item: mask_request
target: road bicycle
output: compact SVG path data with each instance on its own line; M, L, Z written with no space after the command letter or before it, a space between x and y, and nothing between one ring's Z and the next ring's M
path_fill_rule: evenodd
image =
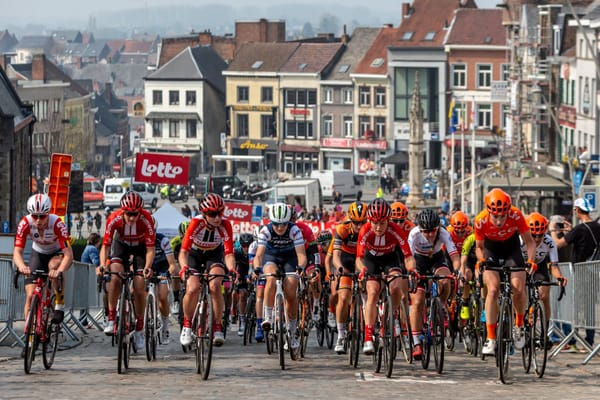
M315 327L317 339L317 343L321 347L325 345L330 349L333 347L335 328L330 327L327 322L329 306L330 282L328 281L323 283L323 287L319 301L319 320L315 323Z
M304 357L308 344L308 339L310 331L314 323L312 316L313 304L313 299L308 290L310 282L309 281L317 276L313 273L310 277L302 276L299 278L298 293L298 298L299 310L298 314L299 318L298 327L299 342L300 344L299 353L300 357Z
M118 347L117 372L120 374L124 372L129 368L130 354L138 350L135 346L135 340L132 338L135 331L136 320L135 311L132 294L132 289L134 273L130 271L120 272L111 272L107 271L106 274L113 275L122 280L121 287L121 292L118 300L114 335L116 343Z
M559 283L564 279L559 278L557 282L551 282L539 280L534 280L532 275L527 275L528 306L525 314L524 321L526 339L526 343L522 351L522 356L523 366L526 373L530 372L532 366L537 377L542 378L545 372L549 344L547 318L544 306L539 297L539 286L560 286L560 292L558 301L562 300L565 293L565 287Z
M32 271L34 290L24 329L24 370L26 374L30 374L32 364L35 357L35 353L38 348L39 344L42 344L42 356L45 369L49 369L53 364L58 345L58 339L61 334L61 324L52 322L51 317L54 310L55 297L53 293L51 282L48 278L48 273L42 270ZM62 272L58 277L58 283L57 292L62 292ZM17 271L14 276L13 282L16 289L19 272Z
M355 368L357 368L363 340L364 338L364 319L362 291L359 279L357 274L351 273L351 274L341 272L338 277L336 291L340 290L339 285L342 277L348 277L352 279L352 290L349 314L348 315L346 335L344 339L344 350L349 354L349 364Z
M256 298L255 283L253 282L248 285L248 296L246 304L245 317L246 322L244 327L243 340L243 345L245 346L248 344L252 343L256 330L257 325L256 308Z
M144 326L146 342L146 357L148 361L156 360L156 349L158 344L162 342L163 338L161 337L162 321L159 310L158 303L158 285L164 284L168 284L168 278L166 273L164 273L159 276L154 276L146 281L147 292L146 305L144 316Z
M463 281L464 285L468 285L470 289L470 293L466 305L469 309L469 318L465 321L461 327L461 334L466 352L475 357L478 355L482 346L485 341L486 329L485 324L482 320L482 312L484 308L483 298L481 298L482 276L480 273L477 279L468 281L461 277Z

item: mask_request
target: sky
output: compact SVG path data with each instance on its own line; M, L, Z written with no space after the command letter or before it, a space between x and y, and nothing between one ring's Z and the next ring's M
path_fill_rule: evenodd
M10 21L16 24L24 25L28 23L45 23L50 24L52 20L61 19L79 19L85 22L89 16L110 10L114 11L118 10L158 6L189 5L198 5L216 3L220 3L219 0L122 0L105 0L101 1L93 0L29 0L25 9L22 2L13 0L3 0L1 8L2 18L0 24L4 21ZM263 0L259 4L303 3L310 4L326 2L334 4L342 3L349 6L365 6L365 0ZM385 5L388 9L391 1L397 1L399 10L402 3L410 0L369 0L368 4L374 7ZM256 5L256 0L229 0L224 3L231 6L237 5L241 6ZM475 0L480 8L492 8L501 0Z

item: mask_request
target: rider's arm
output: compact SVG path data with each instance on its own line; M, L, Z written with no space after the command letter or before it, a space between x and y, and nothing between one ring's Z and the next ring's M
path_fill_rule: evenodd
M334 249L333 252L332 262L334 270L337 271L338 271L343 267L341 259L341 250L337 249Z
M225 255L225 264L227 268L230 273L236 273L235 255L232 253L229 254Z
M24 248L19 247L15 247L14 249L13 258L13 262L17 270L21 273L25 274L29 274L30 272L28 267L25 263L23 255L24 253Z
M66 247L62 250L63 256L59 265L58 264L57 272L64 272L69 269L73 261L74 256L73 255L73 251L71 247L69 246L70 247Z
M258 245L257 250L256 248L256 253L253 260L253 267L255 270L261 268L263 264L263 259L266 249L267 248L263 245Z
M416 261L413 255L409 257L405 258L405 266L408 272L409 271L415 271L416 269Z
M295 248L298 261L298 266L305 268L307 265L307 258L305 250L304 245L297 245Z
M144 270L147 271L152 271L152 267L155 255L155 247L153 246L147 246L146 249L145 265Z
M525 232L522 232L521 235L525 244L526 243L528 260L535 260L536 252L536 248L537 246L529 230Z

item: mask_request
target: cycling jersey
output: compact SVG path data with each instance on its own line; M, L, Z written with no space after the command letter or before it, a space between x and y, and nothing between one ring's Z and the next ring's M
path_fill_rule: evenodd
M340 250L345 253L355 255L357 246L358 237L358 233L359 232L355 231L353 223L349 220L346 220L336 226L334 234L333 243L333 250Z
M153 263L153 267L157 270L160 269L161 271L168 267L167 256L173 254L169 239L161 233L156 233L155 250L155 255Z
M462 237L459 237L456 232L453 226L448 226L446 229L450 234L453 241L454 242L458 252L462 254L462 248L466 239L472 232L472 227L468 226L466 229L466 231Z
M43 254L53 254L69 246L70 239L67 227L61 219L56 214L49 214L47 228L42 230L38 230L31 216L27 215L22 218L18 225L14 243L14 247L24 248L29 237L32 241L32 249L37 252Z
M403 237L400 227L396 223L389 222L387 228L383 234L384 235L378 236L371 228L371 223L369 222L364 224L359 232L356 256L362 258L367 254L371 256L379 256L394 253L397 246L400 247L405 258L412 257L412 253L408 243Z
M117 210L110 214L107 219L105 232L102 244L108 248L112 245L114 235L117 234L119 241L129 246L135 246L144 245L147 247L155 247L156 234L151 214L145 210L141 210L139 216L133 224L127 224L124 219L122 210Z
M523 233L529 231L529 228L521 211L513 205L509 211L505 222L502 227L498 228L491 222L491 218L488 211L486 210L481 211L475 218L474 223L475 240L482 240L486 239L498 242L502 242L507 240L517 233Z
M233 254L233 242L232 227L230 221L222 219L220 226L214 227L209 225L203 216L199 215L192 219L186 231L182 244L181 249L188 251L192 250L200 252L206 252L215 250L222 245L224 249L224 255L228 255Z
M266 246L266 254L276 254L291 253L295 254L295 248L298 246L304 246L305 242L302 233L296 224L289 222L283 235L279 235L275 232L271 223L263 226L259 232L258 241L258 246Z
M255 255L256 254L256 250L258 246L258 243L255 239L250 245L248 249L248 257L249 263L252 263Z
M180 236L176 236L170 240L170 245L174 254L176 259L178 259L180 248L181 250L182 237Z
M541 242L536 248L536 254L534 262L539 265L538 267L542 265L547 258L552 263L558 263L558 250L556 245L550 234L546 233L543 237ZM527 259L527 247L521 238L521 248L524 258Z
M408 238L408 242L413 253L413 254L428 257L432 257L441 251L444 246L449 256L458 255L458 252L449 232L444 228L440 226L433 244L425 237L418 226L415 226L410 232Z
M475 247L475 237L474 233L471 233L464 241L462 246L461 255L469 256L473 255L474 257Z

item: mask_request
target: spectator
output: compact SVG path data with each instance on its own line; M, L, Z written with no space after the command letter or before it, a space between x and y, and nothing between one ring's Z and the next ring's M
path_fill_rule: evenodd
M86 215L86 220L87 224L88 234L90 234L91 233L93 229L94 219L90 211L88 211Z
M96 228L96 232L99 233L102 225L102 216L99 211L97 211L94 216L94 220Z
M446 213L444 214L449 214L450 212L450 204L446 196L444 196L442 197L441 208L442 212Z
M377 191L376 194L376 198L383 198L384 196L384 191L382 186L379 186Z
M580 155L578 156L579 160L579 168L583 171L585 172L587 164L589 164L591 157L590 153L587 147L588 146L584 146L579 148Z

